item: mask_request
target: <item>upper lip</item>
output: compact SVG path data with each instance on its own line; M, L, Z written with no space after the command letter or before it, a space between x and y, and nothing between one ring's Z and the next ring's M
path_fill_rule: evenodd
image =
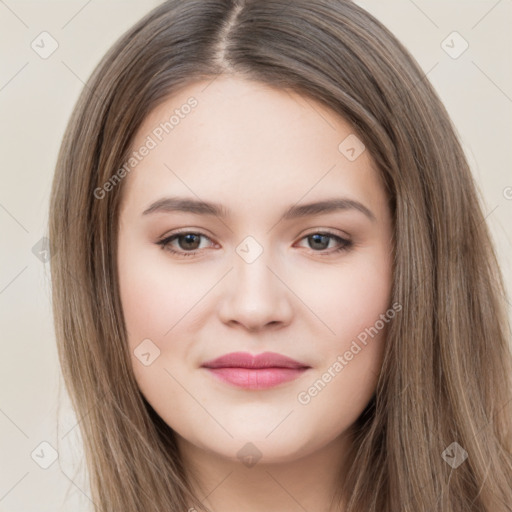
M208 368L250 368L254 369L269 368L309 368L309 366L280 354L272 352L265 352L254 356L246 352L233 352L203 363L202 366Z

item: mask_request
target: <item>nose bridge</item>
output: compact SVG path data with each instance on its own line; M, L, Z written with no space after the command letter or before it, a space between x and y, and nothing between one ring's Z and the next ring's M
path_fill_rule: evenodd
M269 269L277 265L277 261L272 261L271 254L271 249L262 245L253 236L249 236L240 243L236 249L236 256L234 259L234 278L236 282L236 288L237 292L242 292L240 299L251 297L255 299L262 295L268 295L267 300L278 291L275 282L276 278Z
M225 322L235 321L253 329L266 324L287 322L291 314L291 307L289 300L287 288L274 273L279 274L279 265L276 258L272 258L272 251L266 248L253 237L249 236L239 244L233 257L233 271L222 303L221 314Z

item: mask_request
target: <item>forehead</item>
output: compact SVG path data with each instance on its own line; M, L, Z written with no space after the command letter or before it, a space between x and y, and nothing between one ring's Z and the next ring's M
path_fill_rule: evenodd
M221 76L211 81L197 82L175 93L151 112L139 129L132 144L132 150L136 151L152 140L151 149L137 164L124 183L126 202L147 203L165 192L194 194L199 197L233 204L261 206L260 201L294 203L307 194L307 199L316 199L319 194L348 191L372 203L378 202L378 195L382 193L378 173L367 150L352 162L343 152L343 141L355 137L354 131L349 123L323 105L309 98L287 90L273 88L264 84L239 78Z

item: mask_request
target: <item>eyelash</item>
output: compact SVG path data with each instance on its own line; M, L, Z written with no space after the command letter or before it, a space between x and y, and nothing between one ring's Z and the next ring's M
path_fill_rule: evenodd
M179 257L189 257L194 256L201 250L197 249L194 251L178 251L171 248L170 243L175 239L180 236L191 234L202 236L210 240L208 236L200 232L192 231L179 231L157 242L157 245L160 245L162 250L165 250ZM353 242L328 231L319 231L306 234L301 240L317 234L336 239L341 244L338 248L329 252L312 250L312 252L324 256L328 256L349 250L353 247Z

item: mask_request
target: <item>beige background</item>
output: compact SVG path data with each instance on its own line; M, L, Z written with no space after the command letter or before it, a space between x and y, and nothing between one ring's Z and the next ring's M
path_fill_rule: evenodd
M105 0L42 1L0 0L0 106L2 113L0 139L2 146L0 204L1 243L0 278L0 304L2 347L0 364L0 512L86 511L90 506L83 473L76 474L81 456L77 423L64 394L59 395L60 372L57 361L51 313L48 263L41 262L31 250L47 233L48 200L56 157L66 123L83 84L99 60L118 36L160 1L123 1ZM508 289L512 291L512 270L510 258L512 241L512 58L512 3L508 0L388 0L357 1L388 26L414 55L445 103L456 126L481 191L488 223L494 236ZM43 31L49 32L58 42L58 48L48 59L42 59L31 47L31 42ZM440 45L454 31L458 31L470 46L458 59L452 59ZM41 468L30 455L41 464L50 462L50 449L40 442L47 442L57 449L58 459L47 469Z

